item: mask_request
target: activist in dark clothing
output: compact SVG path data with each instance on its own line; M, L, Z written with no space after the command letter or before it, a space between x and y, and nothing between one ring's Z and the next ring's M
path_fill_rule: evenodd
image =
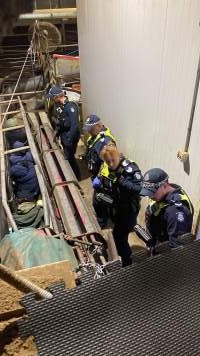
M108 145L104 147L101 153L101 157L104 162L100 171L99 176L93 180L93 186L95 190L94 197L94 207L100 224L105 224L105 219L109 217L114 222L113 235L116 245L118 253L122 259L122 265L126 266L132 263L132 259L131 256L132 252L128 242L128 236L135 226L140 207L140 199L139 195L141 188L142 175L140 170L136 163L129 160L122 156L115 146ZM106 217L106 204L110 205L110 215Z
M76 161L75 154L78 142L80 137L80 133L79 129L78 122L79 113L77 104L73 102L69 102L67 98L62 90L59 86L53 86L49 91L47 98L53 98L55 103L54 118L52 119L54 128L56 132L55 138L60 137L66 159L68 160L78 180L80 179L80 171L78 165Z
M31 201L36 199L40 193L40 190L37 177L35 170L33 157L29 151L21 151L17 152L10 155L10 161L11 165L10 170L10 175L14 182L14 191L16 198L21 201L26 200ZM14 148L19 148L24 146L24 144L20 142L15 142L13 145Z

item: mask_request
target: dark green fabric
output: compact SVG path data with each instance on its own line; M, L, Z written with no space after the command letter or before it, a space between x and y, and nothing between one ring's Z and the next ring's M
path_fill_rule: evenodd
M20 210L19 206L17 212L18 213L13 214L13 217L18 227L18 228L27 227L37 227L41 226L43 221L43 217L44 213L43 212L43 208L37 205L33 206L35 207L30 206L30 210L25 211L25 213L24 214L24 210Z

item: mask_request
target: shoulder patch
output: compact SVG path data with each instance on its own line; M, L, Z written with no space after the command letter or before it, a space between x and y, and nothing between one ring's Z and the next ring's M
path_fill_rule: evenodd
M184 222L185 218L184 220L184 216L183 212L178 212L177 215L177 220L180 222Z
M130 163L131 162L125 159L122 163L123 168L124 167L127 167Z
M126 166L125 171L128 173L132 173L133 171L133 167L132 169L131 165L127 165L129 166Z
M71 112L75 112L75 111L74 107L71 107L70 110Z
M140 173L138 172L136 172L135 175L134 175L137 180L141 180L142 177Z

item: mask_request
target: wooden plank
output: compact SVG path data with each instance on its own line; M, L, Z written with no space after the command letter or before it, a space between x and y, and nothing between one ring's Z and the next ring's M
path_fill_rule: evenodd
M36 284L42 288L46 288L60 281L64 281L66 288L71 289L76 286L75 281L75 275L72 271L72 266L70 261L66 260L58 262L30 268L22 270L16 271L17 274L31 281ZM0 279L0 301L1 299L0 308L0 321L6 319L10 317L16 317L23 314L24 310L19 303L19 301L24 294L20 292L14 288L6 283Z
M33 278L35 281L34 283L39 284L44 282L45 284L48 283L49 277L49 276L53 277L60 278L64 281L66 288L70 289L75 287L75 281L74 274L72 271L72 266L70 261L66 260L65 261L55 262L55 263L34 267L27 269L16 271L17 274L25 278L30 279L33 283Z

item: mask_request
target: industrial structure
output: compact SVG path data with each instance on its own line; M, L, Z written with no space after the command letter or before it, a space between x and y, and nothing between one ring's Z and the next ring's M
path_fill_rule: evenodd
M199 95L200 63L199 19L200 9L200 0L142 0L138 1L126 0L36 0L29 3L22 2L17 11L15 1L6 5L2 17L2 27L0 41L0 283L1 308L0 313L0 353L4 356L22 354L32 356L138 355L143 356L197 356L200 349L199 336L199 285L198 281L200 248L198 238L200 215L199 199L200 195L198 153L200 142L198 138L200 101ZM135 220L132 239L135 247L131 256L131 265L124 268L118 255L111 228L101 229L92 206L90 176L85 186L78 180L63 153L63 142L56 139L52 118L56 103L45 95L56 83L70 100L74 102L79 110L79 124L81 131L80 145L85 147L86 137L82 130L85 119L89 114L96 114L112 129L120 149L132 161L137 162L143 173L153 167L161 167L169 173L170 181L180 184L187 192L192 202L186 197L194 214L192 233L182 233L182 245L173 249L166 240L158 240L158 250L153 249L151 244L153 237L144 225L144 215L148 200L138 198L139 224ZM12 166L11 155L27 153L31 155L39 188L38 198L32 201L18 199L15 192L16 184L10 173ZM24 219L28 202L38 214L34 220ZM13 146L13 137L15 133L26 137L22 145ZM141 189L144 180L138 168ZM84 153L80 153L80 164L84 164ZM16 339L23 349L16 349ZM28 167L26 160L23 166ZM22 212L18 209L21 203Z
M149 0L135 1L112 0L108 2L104 1L104 5L98 0L84 0L77 2L78 15L79 47L81 58L81 75L83 106L84 113L96 112L113 129L114 133L119 139L121 150L127 155L138 162L144 172L153 167L161 167L169 173L170 181L179 183L189 194L195 207L195 223L199 219L199 199L200 195L198 159L199 143L199 93L198 89L200 44L199 37L200 30L199 23L200 4L198 0L178 1L153 1ZM180 152L188 152L182 161L176 157Z

